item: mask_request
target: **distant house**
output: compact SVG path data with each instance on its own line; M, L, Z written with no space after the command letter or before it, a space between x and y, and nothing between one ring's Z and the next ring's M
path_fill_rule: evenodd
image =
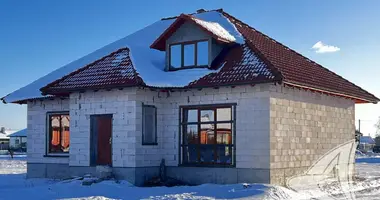
M5 134L4 133L0 133L0 150L4 150L8 149L9 145L9 137Z
M24 130L21 130L9 135L9 146L14 149L26 150L27 136L27 129L22 129Z
M341 144L355 139L355 103L377 103L379 99L358 86L269 37L220 9L211 11L199 10L195 13L162 19L130 35L100 49L61 68L2 98L5 103L27 104L28 136L27 177L40 177L65 178L75 175L96 174L97 165L109 165L116 178L128 180L137 185L159 174L160 161L164 158L168 176L193 184L253 182L285 184L286 178L303 173L326 153Z
M360 138L360 142L358 148L359 150L367 152L368 151L372 150L375 145L376 144L374 139L370 136L361 136Z
M0 130L0 150L7 150L9 146L9 142L10 140L9 135L15 132L14 130L8 130L4 127L1 127Z

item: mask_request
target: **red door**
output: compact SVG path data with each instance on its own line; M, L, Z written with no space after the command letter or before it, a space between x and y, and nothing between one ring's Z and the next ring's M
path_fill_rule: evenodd
M112 146L111 148L112 142L112 115L98 115L100 116L96 116L97 145L97 149L96 164L99 165L112 165Z

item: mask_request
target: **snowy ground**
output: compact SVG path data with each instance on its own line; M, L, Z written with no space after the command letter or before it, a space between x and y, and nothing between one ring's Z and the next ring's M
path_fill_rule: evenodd
M61 181L57 181L45 179L25 179L26 167L26 157L19 155L12 160L7 156L0 156L0 199L10 199L14 200L21 199L122 199L147 199L158 200L191 199L286 199L312 199L309 195L302 194L277 186L257 184L252 184L248 186L243 184L223 185L216 185L210 184L188 187L175 187L169 188L165 187L145 188L134 187L125 182L106 181L89 186L82 186L80 180ZM357 199L380 199L380 157L365 157L357 159L357 178L352 189ZM345 199L336 189L334 182L329 185L323 186L324 190L331 194L335 194L334 198L341 199ZM318 199L331 199L331 197L325 196Z

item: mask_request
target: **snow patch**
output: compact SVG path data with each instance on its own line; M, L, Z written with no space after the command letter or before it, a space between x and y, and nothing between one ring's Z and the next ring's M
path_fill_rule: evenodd
M339 194L339 189L333 181L319 186L326 191L325 195L309 191L312 194L306 193L299 193L280 186L246 183L225 185L207 184L196 186L166 187L157 187L147 188L135 187L124 181L104 181L88 186L81 186L81 179L74 179L63 181L56 181L48 179L26 179L25 175L26 169L26 157L17 157L14 159L4 156L0 156L0 199L39 199L41 200L48 199L131 199L172 200L179 199L187 200L214 199L246 199L255 200L264 199L268 200L299 199L348 199ZM357 164L356 168L358 176L351 191L356 194L356 199L378 199L380 184L380 164Z
M233 36L225 29L218 23L214 22L209 22L194 18L193 18L195 22L205 28L209 31L213 33L220 38L224 39L228 41L232 42L236 41L235 37Z

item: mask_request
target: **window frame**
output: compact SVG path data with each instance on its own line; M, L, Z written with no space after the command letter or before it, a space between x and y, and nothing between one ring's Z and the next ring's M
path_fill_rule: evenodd
M182 42L177 42L169 44L168 49L169 56L168 60L169 66L169 71L175 71L184 69L203 68L209 68L210 62L210 46L211 40L209 39L200 39L202 40L197 40ZM206 65L198 65L198 43L200 43L201 42L208 42L208 64ZM181 47L181 65L177 68L172 66L171 61L171 47L176 45L180 45ZM185 66L184 63L184 46L187 45L192 45L190 44L194 44L194 65L190 66Z
M191 167L200 167L235 168L236 166L236 109L237 103L227 103L223 104L213 104L191 105L185 105L179 107L179 127L178 146L179 144L178 153L179 157L178 161L178 165L186 167L190 166ZM189 145L184 144L183 138L184 132L184 125L191 125L198 124L198 136L200 132L199 128L201 124L210 124L210 122L201 122L200 119L201 116L199 114L201 110L211 109L215 110L219 108L231 108L231 120L227 121L214 121L214 124L227 123L231 123L232 133L231 131L232 137L232 144L229 145L225 144L213 144L217 147L218 145L223 146L230 146L232 149L231 164L225 163L201 163L203 162L195 163L183 163L183 147ZM188 123L183 122L184 116L186 110L191 110L196 109L198 113L198 122L186 122ZM199 160L199 151L197 148L198 158ZM193 144L199 146L202 144ZM216 111L213 115L217 115ZM214 139L217 140L217 138Z
M148 145L152 146L154 145L158 145L158 143L157 138L158 140L157 133L157 107L154 105L150 105L142 104L142 135L142 145L144 146L148 146ZM145 121L144 117L145 109L146 107L153 108L155 109L155 113L154 117L155 125L154 140L156 140L153 142L145 142L144 139L144 125L145 125L144 121Z
M70 149L69 152L64 152L54 153L49 152L50 150L50 140L51 124L50 117L54 115L69 115L70 117L70 112L68 111L56 111L52 112L47 112L46 115L46 121L45 146L45 153L44 157L69 157L70 153ZM71 131L70 132L71 134Z

